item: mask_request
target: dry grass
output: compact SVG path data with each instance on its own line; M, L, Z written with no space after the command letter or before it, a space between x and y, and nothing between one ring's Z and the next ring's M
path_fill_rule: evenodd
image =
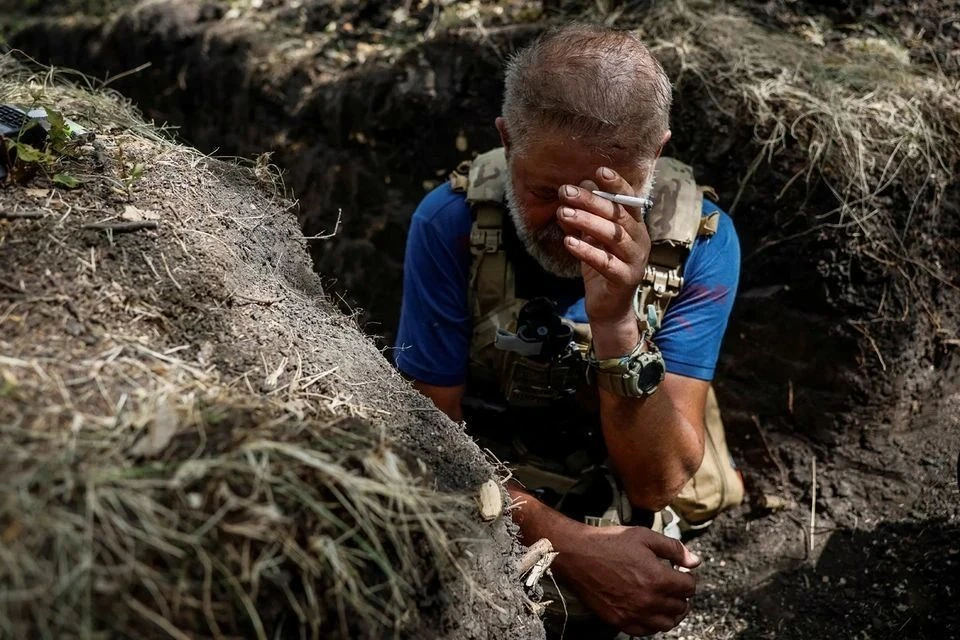
M760 252L801 236L825 232L843 235L852 252L885 270L902 276L901 285L913 289L912 281L919 276L953 287L951 276L923 254L927 237L939 229L942 200L960 165L960 81L934 69L911 66L897 43L873 39L848 39L843 46L826 46L812 33L806 39L786 33L774 32L725 4L679 1L658 3L640 18L639 31L657 55L666 60L675 84L694 83L708 95L719 121L753 123L756 154L743 159L747 166L740 193L764 163L795 167L795 175L780 187L780 198L799 198L811 184L821 179L835 198L835 209L822 211L817 221L795 235L781 234L759 248Z
M479 595L461 566L461 543L474 532L472 508L459 497L435 492L425 470L388 437L382 414L340 377L339 362L362 338L346 323L339 324L328 303L285 273L310 273L303 240L280 196L253 187L255 175L172 143L114 93L67 84L51 72L31 73L7 56L0 59L0 100L54 106L98 133L98 142L71 169L86 185L73 193L44 188L44 182L4 192L5 210L37 209L38 219L0 221L0 449L0 636L42 638L98 637L247 638L395 637L416 631L425 599L456 582L459 596ZM159 212L159 231L116 236L81 230L90 221L115 221L128 207ZM125 185L127 163L145 163L144 178Z

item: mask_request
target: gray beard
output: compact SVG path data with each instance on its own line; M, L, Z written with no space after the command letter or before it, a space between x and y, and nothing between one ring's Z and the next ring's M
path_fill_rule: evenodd
M579 260L567 251L563 241L566 234L556 221L551 221L538 230L531 230L518 202L513 188L512 179L508 176L505 187L505 193L509 213L519 238L527 251L547 272L562 278L576 278L582 276L581 264Z

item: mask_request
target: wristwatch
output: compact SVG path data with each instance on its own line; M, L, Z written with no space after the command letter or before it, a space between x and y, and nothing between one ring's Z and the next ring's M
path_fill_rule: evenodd
M602 360L595 359L592 345L587 357L587 380L592 383L595 381L598 387L619 396L637 398L649 396L656 392L665 375L665 367L662 355L654 343L644 333L636 346L629 354L620 357Z

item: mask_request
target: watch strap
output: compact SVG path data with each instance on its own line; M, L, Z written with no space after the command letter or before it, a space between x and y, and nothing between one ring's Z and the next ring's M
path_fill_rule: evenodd
M595 382L599 388L619 396L639 398L654 394L663 378L664 367L662 355L654 343L644 333L636 346L629 354L615 358L596 360L593 355L592 346L588 355L588 378ZM641 373L648 368L657 368L660 374L655 384L651 386L648 381L644 388L640 387Z

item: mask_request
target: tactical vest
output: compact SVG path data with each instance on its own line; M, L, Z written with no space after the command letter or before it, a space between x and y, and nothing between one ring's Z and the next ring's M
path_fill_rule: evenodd
M469 370L471 382L499 391L507 407L554 407L561 396L574 397L596 415L596 393L590 391L575 357L565 362L539 362L496 346L499 338L517 331L518 315L528 300L517 297L515 268L504 249L504 229L509 222L505 202L505 188L509 175L504 149L498 148L460 165L449 177L453 191L465 194L473 216L470 243L469 301L472 324ZM644 278L639 288L635 306L640 330L654 336L672 300L683 289L683 266L697 237L710 237L716 233L720 213L703 216L702 203L705 192L717 199L711 188L696 185L691 167L674 159L661 157L656 161L652 203L645 220L651 240L651 250ZM710 519L718 510L742 501L743 487L724 459L729 457L715 396L712 387L708 395L704 466L679 495L674 506L683 512L679 515L692 524ZM589 324L570 323L574 335L573 350L585 355L591 340Z

